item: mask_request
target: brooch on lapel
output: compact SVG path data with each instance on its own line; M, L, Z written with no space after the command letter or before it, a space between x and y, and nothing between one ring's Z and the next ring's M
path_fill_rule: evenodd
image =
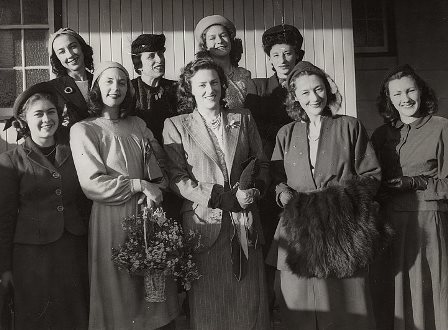
M230 129L231 128L236 128L240 127L240 122L234 119L231 119L229 123L226 126L226 128Z
M68 94L72 94L74 92L73 88L72 88L69 86L68 86L64 88L64 93Z

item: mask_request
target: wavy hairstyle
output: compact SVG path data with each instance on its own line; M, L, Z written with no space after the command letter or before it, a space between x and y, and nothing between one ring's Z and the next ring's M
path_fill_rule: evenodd
M231 49L229 54L231 66L238 67L238 64L242 57L243 51L242 39L233 37L232 39L230 31L224 26L223 26L227 32L229 36L230 39ZM206 47L206 34L209 29L211 26L204 30L204 31L201 35L201 40L199 43L199 47L201 51L205 51L208 52L207 48Z
M391 81L405 77L410 77L416 82L417 86L421 93L421 102L420 107L418 110L421 116L424 116L438 112L438 101L435 93L419 75L417 75L412 67L406 64L407 65L400 66L391 71L384 80L381 86L379 95L377 99L377 106L379 114L383 117L384 122L388 124L394 124L400 117L399 113L391 101L389 91L389 84Z
M226 103L224 100L227 87L227 79L223 70L218 64L208 57L198 57L189 63L182 69L178 83L178 88L177 93L178 103L177 110L179 114L190 113L196 108L197 104L192 92L191 78L200 70L215 70L218 74L220 80L221 90L221 97L220 102L221 106L226 107Z
M96 79L89 93L88 98L88 111L91 117L101 117L104 106L102 99L101 92L98 81L100 79ZM126 95L123 101L120 106L119 118L125 118L133 113L135 104L133 92L133 87L131 83L129 78L127 78L127 88Z
M84 57L84 64L86 68L93 74L94 69L93 58L93 48L85 42L85 41L79 34L74 38L76 38L81 47ZM55 52L53 48L50 57L50 63L52 67L52 71L57 77L68 76L67 69L62 65Z
M51 102L55 107L57 111L58 115L59 121L58 127L60 127L62 123L62 109L58 108L57 98L54 94L50 93L39 92L30 96L23 105L20 110L12 124L16 129L19 136L26 137L30 136L30 131L25 118L26 117L26 113L31 106L32 106L35 101L42 100L47 100Z
M323 80L327 97L327 104L323 111L322 115L331 116L335 115L339 109L342 101L342 97L337 88L335 84L332 88L329 80L327 76L319 74L313 71L302 71L291 78L291 82L288 88L288 94L285 102L287 114L294 120L299 121L309 122L309 118L304 109L300 105L299 101L296 101L296 96L295 92L296 86L295 84L298 77L306 75L308 76L315 75L319 77Z

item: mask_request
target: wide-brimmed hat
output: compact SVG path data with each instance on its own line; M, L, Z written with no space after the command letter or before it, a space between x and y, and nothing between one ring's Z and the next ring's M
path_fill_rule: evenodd
M297 46L300 49L303 43L303 37L300 32L297 28L291 25L285 24L277 25L268 29L264 32L262 36L262 40L263 48L266 54L269 55L270 49L276 44L285 44Z
M195 28L194 33L195 38L198 43L201 42L201 36L205 30L211 26L216 25L221 25L225 27L226 27L229 32L231 38L235 38L236 34L236 30L235 26L231 21L224 17L220 15L210 15L212 16L207 16L201 19L197 24Z
M112 68L117 68L121 70L125 73L127 78L129 79L129 74L125 67L123 67L120 63L111 61L103 61L98 64L95 68L92 81L91 89L93 88L94 84L98 79L101 74L106 70Z
M166 38L164 34L141 34L132 42L131 47L131 51L132 55L137 55L144 52L152 52L165 51L165 44Z
M55 39L59 36L64 34L72 36L77 39L80 44L85 43L84 39L76 32L73 30L69 28L65 27L58 30L54 33L50 35L48 45L48 52L50 56L53 54L53 44Z

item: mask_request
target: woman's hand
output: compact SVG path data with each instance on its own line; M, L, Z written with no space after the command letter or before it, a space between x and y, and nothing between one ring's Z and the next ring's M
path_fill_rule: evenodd
M1 285L5 288L7 288L9 285L14 286L13 279L12 271L5 271L1 276Z
M253 188L242 190L238 188L237 192L236 193L236 197L241 207L241 208L245 209L251 205L255 200L257 198L260 196L260 192L257 188Z
M158 186L157 184L152 183L142 180L141 181L141 186L143 195L139 198L138 203L138 204L142 204L146 198L148 206L149 207L153 207L160 204L163 200L163 196L162 192Z
M293 198L294 196L293 192L288 189L289 190L285 190L280 193L279 200L281 204L283 207L287 205Z

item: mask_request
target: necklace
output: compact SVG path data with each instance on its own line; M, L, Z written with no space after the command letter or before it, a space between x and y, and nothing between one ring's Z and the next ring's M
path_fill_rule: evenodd
M42 154L46 157L50 156L54 151L55 153L56 146L56 144L51 151L46 154L42 152Z
M221 124L221 117L219 114L217 117L212 120L208 123L209 127L210 127L215 130L219 128Z

